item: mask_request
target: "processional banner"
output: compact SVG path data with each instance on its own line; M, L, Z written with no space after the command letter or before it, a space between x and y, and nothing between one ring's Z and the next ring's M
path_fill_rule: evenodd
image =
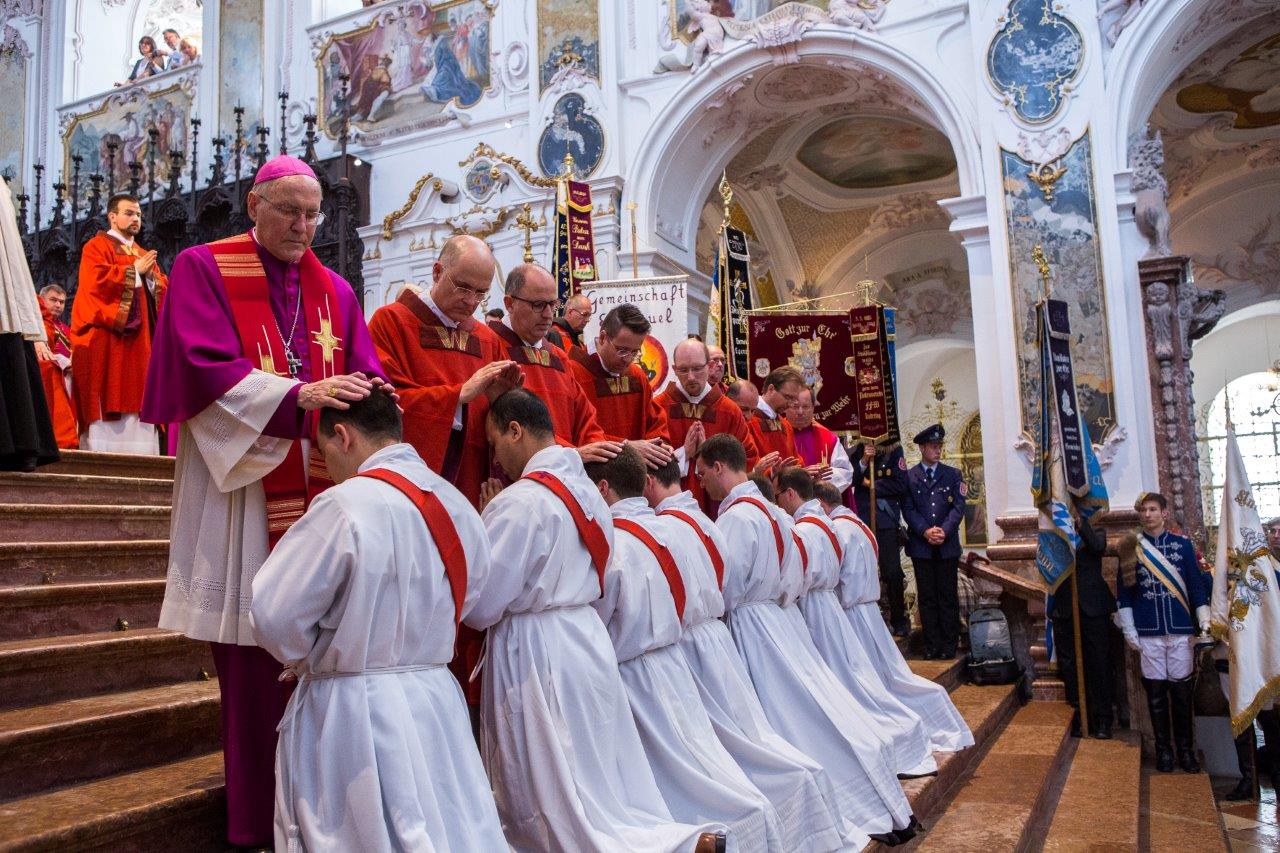
M557 283L558 297L562 302L581 290L584 283L596 280L597 275L592 226L592 203L590 186L586 183L562 179L557 185L555 218L555 241L552 271Z
M852 354L850 372L855 390L855 414L859 436L862 440L885 446L901 443L896 398L895 356L891 339L893 319L892 309L875 304L851 309L849 313Z
M757 384L773 370L787 365L800 371L813 394L816 419L827 428L837 432L856 431L858 427L856 412L856 389L849 372L854 361L849 312L817 311L785 313L770 311L755 311L748 314L748 359L752 368L751 375Z
M592 303L594 312L583 332L583 337L589 351L594 352L601 322L609 310L626 303L632 304L642 312L652 325L637 361L655 390L664 388L671 377L670 366L672 353L676 345L688 337L688 314L687 275L586 282L580 290Z
M726 224L721 229L712 281L712 297L707 342L721 347L725 351L728 371L735 377L750 377L747 316L753 305L749 251L745 234L740 230Z

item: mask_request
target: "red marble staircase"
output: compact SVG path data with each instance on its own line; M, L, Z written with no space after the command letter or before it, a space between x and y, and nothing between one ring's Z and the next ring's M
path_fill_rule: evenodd
M0 475L0 851L145 850L221 850L223 797L217 685L208 646L155 627L163 595L173 474L173 459L73 452L36 473Z

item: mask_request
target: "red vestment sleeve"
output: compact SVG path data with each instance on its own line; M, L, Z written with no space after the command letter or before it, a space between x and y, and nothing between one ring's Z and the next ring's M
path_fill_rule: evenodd
M127 304L121 312L123 298L126 293L132 294L137 285L137 277L133 266L134 258L116 251L117 242L104 234L99 234L87 242L82 249L77 289L73 303L71 325L73 339L83 338L94 326L119 333L123 331L128 312Z
M667 437L669 426L666 410L657 403L651 387L644 376L642 371L633 367L633 371L639 374L641 379L644 383L643 395L644 399L644 416L643 435L645 439L650 440L661 438L665 440Z
M747 466L749 471L754 466L761 456L761 452L738 406L726 397L722 397L717 403L718 411L717 417L718 425L722 427L718 432L725 432L734 436L742 443L747 454Z

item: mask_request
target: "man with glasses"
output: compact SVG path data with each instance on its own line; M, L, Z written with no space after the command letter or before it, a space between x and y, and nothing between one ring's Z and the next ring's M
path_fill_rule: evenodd
M593 405L569 370L569 359L563 349L545 340L559 306L556 282L550 272L537 264L527 263L513 268L504 282L506 316L501 321L490 321L488 327L499 339L503 357L517 364L524 376L524 386L541 398L550 410L556 439L563 445L577 448L584 462L607 461L621 449L621 442L609 440L600 425Z
M168 298L159 319L140 417L150 424L180 423L166 591L159 626L212 643L221 696L229 843L257 848L273 844L275 732L293 687L280 681L281 665L255 643L250 620L251 582L277 541L304 512L310 500L331 483L314 439L319 409L342 408L373 393L390 393L351 285L321 264L309 247L321 222L322 188L311 168L299 159L282 154L260 168L248 197L251 232L185 250L174 262Z
M478 502L481 484L489 477L489 453L483 425L488 400L521 383L520 369L504 355L503 349L488 327L473 317L486 298L495 273L495 261L488 245L471 235L456 235L446 241L432 271L432 286L424 293L407 287L395 302L375 310L368 327L388 377L399 393L404 414L405 441L416 449L430 467L459 489L474 507Z
M674 455L666 437L668 427L666 411L655 403L651 383L637 360L652 325L639 309L628 303L612 309L602 320L595 353L588 354L584 349L575 349L570 356L570 370L595 408L598 420L610 441L630 441L649 467L656 468L666 464Z
M772 371L765 377L753 417L747 421L759 453L763 456L777 456L769 470L776 470L796 464L799 460L795 445L793 430L786 416L789 409L806 387L803 376L794 367L784 366Z
M554 321L547 335L548 340L565 351L571 357L580 352L586 355L586 349L581 337L583 331L593 315L594 308L590 300L582 294L575 294L567 299L561 316Z
M713 435L727 433L737 439L745 447L749 465L754 466L760 457L746 421L737 405L709 382L710 353L706 344L691 337L677 345L673 353L673 368L676 378L657 398L658 405L666 410L669 423L668 438L675 451L687 489L697 498L703 511L714 518L715 502L703 491L701 483L694 474L692 461L703 441Z

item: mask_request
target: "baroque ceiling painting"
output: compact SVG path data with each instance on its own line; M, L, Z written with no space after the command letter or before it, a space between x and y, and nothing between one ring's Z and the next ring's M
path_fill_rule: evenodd
M1237 129L1250 129L1280 126L1280 32L1255 44L1233 59L1210 79L1187 86L1177 92L1177 105L1191 113L1225 112L1233 115L1233 127Z
M940 178L955 172L956 164L949 141L934 128L909 119L862 116L853 116L833 121L812 134L797 151L797 157L803 165L830 183L845 189L868 189L895 186Z

